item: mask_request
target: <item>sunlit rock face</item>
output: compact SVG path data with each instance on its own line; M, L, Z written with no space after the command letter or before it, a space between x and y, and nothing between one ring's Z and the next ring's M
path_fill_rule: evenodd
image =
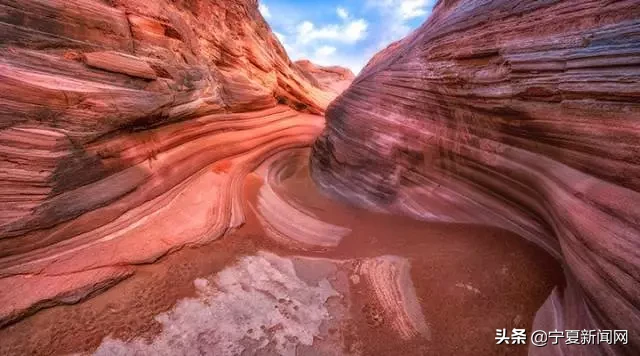
M350 87L327 110L327 127L314 146L311 167L314 180L330 194L372 208L400 212L430 220L489 224L511 230L536 243L564 262L566 285L558 286L538 313L534 328L547 330L586 329L629 329L629 346L575 347L560 345L554 349L557 354L624 354L640 347L640 136L640 3L636 1L509 1L439 0L431 17L415 32L376 55ZM549 354L550 348L531 349L531 353Z
M244 176L273 153L311 143L324 124L320 115L336 93L323 89L292 63L260 14L256 0L200 1L92 0L51 1L23 0L0 3L0 187L0 326L41 308L59 303L73 303L131 275L130 264L151 262L179 247L206 243L242 224L244 217L238 198Z
M338 66L320 66L314 64L308 60L299 60L294 63L310 79L316 81L320 87L336 94L339 94L346 90L355 78L355 76L351 70Z

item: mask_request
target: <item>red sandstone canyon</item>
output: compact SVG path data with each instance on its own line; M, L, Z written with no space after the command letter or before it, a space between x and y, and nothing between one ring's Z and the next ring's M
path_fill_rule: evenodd
M337 61L333 67L291 58L253 0L0 0L0 355L640 355L640 0L438 0L419 28L375 54L357 76ZM500 331L513 335L516 329L527 333L523 342L499 342ZM564 333L558 342L552 342L552 333ZM547 335L543 346L535 333Z

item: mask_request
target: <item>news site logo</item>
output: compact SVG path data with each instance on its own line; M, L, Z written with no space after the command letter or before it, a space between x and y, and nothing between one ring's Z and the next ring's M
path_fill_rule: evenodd
M525 329L512 329L510 335L505 328L496 330L496 344L509 344L513 345L522 344L526 344L529 339L530 344L537 347L542 347L548 345L557 345L561 343L568 345L587 345L610 344L608 345L621 344L626 345L628 342L628 330L555 330L551 331L537 330L533 331L528 338Z

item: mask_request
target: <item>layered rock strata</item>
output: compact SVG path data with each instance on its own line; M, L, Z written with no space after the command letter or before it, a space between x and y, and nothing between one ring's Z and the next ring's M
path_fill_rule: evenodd
M301 69L304 74L309 78L316 81L320 87L336 94L340 94L349 87L355 76L351 70L349 69L338 66L322 66L316 65L308 60L299 60L295 62L296 66Z
M132 264L151 262L181 246L207 243L242 224L244 217L239 200L243 178L269 156L287 148L309 145L323 126L322 111L336 94L322 88L291 61L260 14L256 0L202 1L81 0L63 1L20 0L0 2L0 274L0 326L45 306L76 302L133 274Z
M397 256L381 256L376 258L362 261L357 270L363 275L376 297L382 308L389 317L391 326L402 339L408 340L418 336L429 338L429 329L419 303L416 297L410 273L410 266L408 260Z
M233 349L244 348L243 353L278 354L295 348L297 355L338 354L461 355L526 354L526 345L495 345L495 329L506 327L530 327L535 313L556 283L557 264L541 250L520 239L514 234L494 228L425 222L395 215L371 212L342 204L321 194L310 179L307 165L309 148L288 149L267 159L244 181L246 224L226 236L196 248L184 248L146 265L126 266L135 272L126 280L76 305L51 308L0 329L0 354L73 354L98 351L105 353L191 352L218 353L226 345ZM257 216L261 190L264 184L269 184L284 215L293 215L297 209L308 219L349 230L348 235L337 238L309 234L298 226L295 218L286 224L277 216ZM304 309L322 311L324 298L311 299L325 278L340 295L328 298L324 304L332 317L309 316ZM283 239L273 240L273 236L263 230L260 218L282 230ZM222 161L209 167L219 173L234 166ZM312 346L300 339L300 335L314 335ZM52 283L39 285L44 291L57 285ZM174 227L164 225L166 235L171 235ZM339 241L334 247L324 244L327 240ZM294 261L295 275L291 272L288 261ZM170 221L177 225L186 216ZM24 278L17 285L31 282Z
M263 163L259 170L264 176L264 183L260 188L258 192L256 208L252 208L265 232L269 237L291 248L306 250L322 250L338 246L342 239L351 232L350 228L340 226L324 221L310 210L287 195L281 183L295 173L297 161L293 158L301 158L301 152L284 152L276 155Z
M132 134L128 133L86 147L87 151L108 149L117 152L117 159L101 161L114 172L95 182L61 194L47 201L53 211L63 214L78 214L68 218L56 216L55 225L1 240L0 284L3 288L0 318L6 322L30 310L16 306L38 307L40 301L55 298L61 293L87 288L86 283L99 284L103 281L90 278L77 285L51 282L52 287L33 293L42 287L39 277L62 281L79 272L106 267L151 262L172 250L183 246L206 243L243 223L244 216L241 204L242 183L246 175L271 154L287 148L309 145L323 126L322 117L300 114L286 107L244 114L206 116ZM113 270L120 277L123 266ZM36 214L28 226L38 223ZM40 293L53 293L45 298Z
M562 345L551 348L532 348L531 353L631 354L640 348L640 206L640 125L640 5L637 1L509 1L440 0L429 19L415 32L376 55L353 83L327 110L327 128L314 146L311 167L314 180L332 195L372 208L406 213L426 220L490 224L510 230L538 244L563 262L566 284L557 288L540 310L535 326L540 329L620 329L629 331L628 345L603 343L581 347Z

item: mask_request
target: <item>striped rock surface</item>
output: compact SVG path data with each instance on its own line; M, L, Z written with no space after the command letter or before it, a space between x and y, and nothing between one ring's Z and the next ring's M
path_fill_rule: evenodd
M309 145L323 126L322 112L336 93L323 89L292 62L260 14L256 0L202 1L90 0L0 0L0 291L0 326L45 307L61 303L73 303L132 275L131 265L152 262L170 251L211 241L242 224L244 217L238 198L244 177L271 154L293 147Z
M534 329L629 329L629 345L577 347L562 345L555 347L556 354L631 354L640 348L640 102L640 2L636 0L618 1L571 0L517 1L440 0L429 19L412 34L377 54L351 85L327 110L327 127L314 146L311 167L315 181L333 195L372 208L405 213L427 220L489 224L508 229L540 245L563 263L566 284L558 287L539 311ZM530 352L549 354L550 348L532 348Z

